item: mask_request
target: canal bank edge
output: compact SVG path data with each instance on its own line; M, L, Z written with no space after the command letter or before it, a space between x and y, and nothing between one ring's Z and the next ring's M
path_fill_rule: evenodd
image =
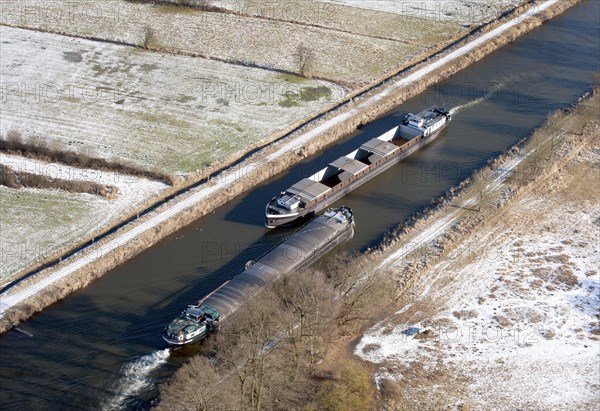
M419 258L410 259L415 264L403 264L403 270L394 270L398 278L398 288L400 294L414 285L429 268L444 259L456 245L481 228L499 219L514 202L534 191L538 185L550 179L565 167L598 137L598 121L594 121L595 116L581 122L582 129L581 133L563 128L557 129L559 122L580 115L583 108L597 105L600 98L600 82L593 90L582 95L576 103L550 113L544 123L498 156L489 160L488 164L432 202L428 207L404 224L400 225L390 232L382 243L368 253L368 257L379 264L379 268L387 267L385 256L394 250L402 249L405 258L414 253L421 253ZM424 252L418 247L406 247L416 242L413 237L434 226L434 222L446 217L451 210L457 215L446 224L448 230L428 240L435 251ZM493 174L501 174L504 191L497 188L486 193L492 198L481 199L479 206L464 206L469 200L480 195L478 185L494 182ZM535 158L535 151L544 151L540 155L542 159Z
M224 173L230 168L243 162L262 150L268 150L273 143L290 140L315 126L320 119L326 119L336 115L353 103L355 99L362 99L377 91L386 82L391 81L406 72L419 67L456 46L465 43L473 35L486 33L504 22L522 14L533 7L541 0L520 0L517 5L503 13L499 18L476 27L465 33L459 33L438 46L427 50L383 74L372 82L356 89L345 96L342 101L333 104L308 117L302 119L284 129L274 131L271 135L221 159L195 172L182 176L176 176L174 185L164 190L135 209L104 227L99 228L80 240L62 247L48 256L25 267L10 277L13 278L0 286L0 290L7 290L24 279L50 267L109 235L166 202L205 183L212 176ZM201 57L193 54L173 51L152 47L143 47L139 45L87 36L61 33L41 28L26 28L30 30L44 33L64 35L75 38L109 43L117 45L139 48L163 53ZM20 28L20 26L4 24L8 27Z
M593 91L582 96L577 103L550 113L545 122L528 136L491 161L489 165L478 170L463 182L464 189L447 195L443 204L432 207L409 227L405 227L391 235L388 242L368 253L347 261L353 266L374 267L372 275L393 276L397 286L395 303L384 310L392 317L410 306L414 298L411 294L413 286L428 275L428 270L446 258L469 237L480 233L500 220L510 211L513 206L554 178L593 142L593 137L597 138L600 125L597 120L587 121L581 132L563 130L566 134L560 139L564 146L554 147L553 143L556 136L556 123L581 114L580 108L586 106L597 106L600 90L597 85ZM518 166L509 170L518 175L520 166L527 168L526 162L531 159L530 153L539 149L539 144L548 143L558 151L548 158L544 152L542 158L546 160L537 173L530 173L527 179L504 179L504 184L510 186L510 195L505 198L500 190L494 193L502 200L499 204L493 203L479 210L465 210L446 231L437 231L434 240L427 238L427 245L433 243L438 252L421 253L421 247L405 247L414 243L413 236L434 226L439 219L456 211L458 205L477 195L477 188L470 183L482 173L494 183L496 177L488 171L503 172L505 167L517 161ZM339 363L356 357L358 343L364 332L385 320L378 318L364 318L355 331L337 339L320 364L326 371L332 362ZM160 410L172 407L173 392L183 393L190 382L189 369L184 366L175 372L169 381L161 383L159 387L161 394L151 403ZM404 251L399 266L380 265L399 250ZM374 372L379 366L367 363L366 367ZM165 397L162 392L167 386L172 394ZM193 365L194 357L187 363ZM418 259L419 264L410 264ZM186 399L178 398L184 404ZM386 391L381 389L380 394Z
M171 209L181 203L165 205L103 239L79 255L24 281L6 292L0 298L7 300L20 293L22 299L8 305L1 301L2 315L0 322L0 333L10 329L17 323L77 290L84 287L110 270L145 250L164 238L262 182L354 131L357 126L371 121L386 111L417 95L430 86L447 78L568 9L583 0L549 0L530 6L535 9L547 5L542 12L520 21L521 16L507 20L516 23L500 34L491 38L472 50L458 56L448 64L435 68L431 75L406 84L400 79L380 87L376 92L368 93L352 102L335 114L334 118L345 117L336 122L335 127L321 133L319 129L325 125L327 120L321 119L305 130L299 129L300 136L289 137L291 149L270 160L268 155L277 148L272 146L254 155L239 165L228 175L219 175L221 182L208 181L205 190L210 192L200 202L194 203L174 213L167 219L114 247L103 251L103 246L136 231L136 227L165 210ZM307 140L307 144L296 147L291 143L302 142L302 134L306 135L309 131L318 132L318 141ZM53 274L70 265L69 272L57 278ZM193 193L182 194L182 199L189 198ZM220 182L228 183L226 187L218 188ZM471 45L475 39L456 49ZM267 159L263 163L256 164L259 159ZM429 67L438 60L434 60L424 67ZM394 86L402 88L393 91ZM419 66L413 72L423 68Z

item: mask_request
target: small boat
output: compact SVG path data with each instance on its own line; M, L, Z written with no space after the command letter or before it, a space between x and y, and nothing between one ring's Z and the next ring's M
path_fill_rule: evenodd
M219 311L208 305L205 304L201 305L190 305L164 329L163 338L169 345L182 345L201 340L209 334L212 330L216 328L219 320Z
M298 182L270 201L265 208L266 227L271 228L291 224L313 215L344 196L348 193L400 161L412 153L435 139L451 119L450 113L442 108L432 107L417 114L408 114L400 124L380 136L369 141L356 150L338 159L315 174Z

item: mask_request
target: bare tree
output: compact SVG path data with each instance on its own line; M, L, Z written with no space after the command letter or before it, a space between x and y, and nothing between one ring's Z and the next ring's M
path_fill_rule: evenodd
M493 200L493 190L492 186L493 176L492 172L489 168L485 168L478 171L473 178L473 186L476 193L476 199L477 207L476 211L480 212L482 208L490 204Z
M323 273L315 270L307 270L297 275L289 277L277 284L275 290L289 311L287 326L288 343L292 348L293 364L296 375L300 366L301 352L307 343L309 365L313 366L316 362L325 335L330 333L333 319L338 308L337 302L334 297L333 283L327 279Z
M556 115L552 115L543 128L543 132L541 136L538 149L542 153L543 151L544 160L549 161L561 145L564 136L565 136L567 124L565 124L565 119L563 113Z
M150 48L155 41L156 37L155 32L153 28L149 26L145 26L144 29L143 37L142 46L147 49Z
M278 298L271 290L262 291L260 296L245 304L243 310L235 316L235 326L221 332L219 340L224 348L217 352L217 357L230 366L238 381L238 396L239 406L243 409L257 410L262 409L265 398L264 392L267 374L272 366L270 358L276 348L282 341L282 313Z
M340 306L336 316L337 326L341 328L358 324L362 321L370 319L380 311L385 309L391 301L395 288L391 277L381 275L373 271L372 267L367 266L366 263L358 264L349 256L340 255L328 269L327 273L332 280Z
M297 49L295 55L298 64L299 70L299 74L304 77L311 78L311 72L313 67L315 55L314 51L310 48L301 44Z
M178 373L178 377L186 382L184 383L179 382L165 386L161 390L161 404L160 409L164 407L171 409L175 408L185 410L206 411L217 408L226 402L226 398L222 394L222 386L218 383L225 377L219 374L217 370L206 357L200 356L196 356L189 363L184 365Z

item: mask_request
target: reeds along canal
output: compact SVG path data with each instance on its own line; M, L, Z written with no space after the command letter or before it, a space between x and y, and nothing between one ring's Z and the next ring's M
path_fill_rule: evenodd
M163 351L162 329L183 307L205 295L242 270L247 261L256 259L290 233L287 229L267 230L264 226L264 205L276 194L398 123L404 114L435 105L455 109L452 122L435 141L354 191L332 206L351 206L356 220L355 235L346 247L360 250L378 242L389 228L401 222L520 139L528 135L553 111L574 101L593 84L593 75L599 68L598 21L600 2L586 1L399 107L318 156L309 159L168 238L95 282L42 312L0 337L0 402L4 410L29 409L89 409L101 406L134 408L148 403L156 394L155 384L167 378L190 354L191 350Z

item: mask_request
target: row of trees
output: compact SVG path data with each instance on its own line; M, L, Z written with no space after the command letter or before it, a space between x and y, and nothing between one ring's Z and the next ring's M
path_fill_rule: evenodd
M145 169L130 163L125 163L117 159L108 160L104 158L95 156L89 155L80 151L74 151L66 149L60 144L58 140L46 140L38 135L32 135L25 139L19 130L11 129L6 132L5 138L0 138L0 152L19 155L40 160L47 162L55 162L70 166L113 172L146 178L162 182L169 185L173 185L176 181L176 177L158 169Z
M0 164L0 185L12 188L18 189L26 187L30 188L62 190L73 193L85 193L97 195L109 199L114 198L117 194L117 187L110 185L103 185L91 181L70 179L54 178L46 175L30 173L12 169L8 166Z
M375 276L367 276L364 267L350 268L349 262L339 258L325 271L310 270L287 278L275 284L252 301L217 333L204 343L204 353L193 358L177 372L171 383L162 387L159 408L190 410L259 410L296 409L331 410L364 410L369 408L374 396L374 389L369 373L362 364L348 355L337 356L337 349L345 353L345 341L381 311L392 299L393 288L391 281Z

